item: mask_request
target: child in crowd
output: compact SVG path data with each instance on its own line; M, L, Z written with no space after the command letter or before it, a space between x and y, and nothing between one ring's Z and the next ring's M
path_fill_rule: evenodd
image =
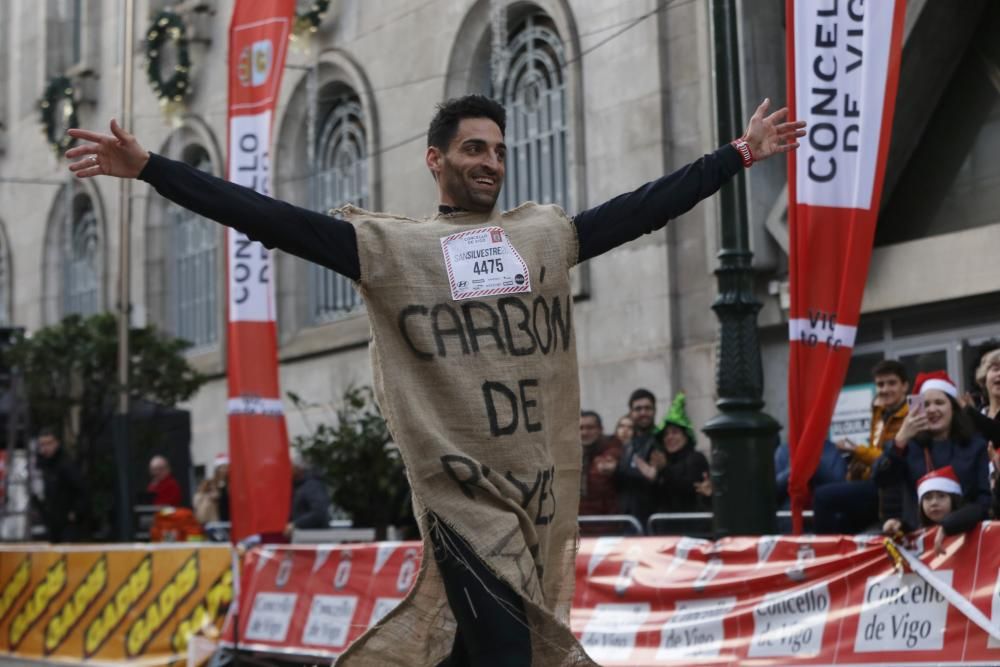
M978 508L971 505L963 508L962 490L957 476L950 465L933 470L918 481L918 492L921 527L940 526L934 542L934 551L939 554L944 554L943 543L944 537L972 530L979 521L980 513ZM903 525L900 519L892 518L885 522L883 530L887 535L896 536L902 533Z

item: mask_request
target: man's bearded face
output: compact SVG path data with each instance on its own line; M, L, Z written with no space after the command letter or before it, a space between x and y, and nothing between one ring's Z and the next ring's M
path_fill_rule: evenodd
M505 173L506 148L499 127L491 120L484 118L465 118L460 121L457 131L447 150L441 157L437 173L441 203L475 212L490 212L494 207L502 186Z

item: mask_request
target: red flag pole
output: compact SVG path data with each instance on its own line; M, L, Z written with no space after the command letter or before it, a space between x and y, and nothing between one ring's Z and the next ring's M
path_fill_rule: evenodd
M291 491L291 476L287 433L279 387L272 260L269 250L234 229L227 229L228 395L227 408L229 433L232 539L237 541L254 534L281 533L288 521ZM228 176L231 181L270 195L269 157L274 116L295 9L295 0L236 0L230 27L228 127Z
M851 357L878 214L898 83L905 1L893 0L877 3L816 3L805 0L786 0L789 104L792 116L807 121L808 133L799 151L789 153L789 273L791 300L789 316L790 361L789 366L789 425L790 469L789 486L795 533L802 533L802 514L810 495L809 482L819 462L835 405Z

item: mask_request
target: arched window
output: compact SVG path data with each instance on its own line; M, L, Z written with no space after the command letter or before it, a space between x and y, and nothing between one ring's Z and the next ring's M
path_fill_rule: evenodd
M78 314L86 317L100 312L104 306L101 296L101 268L103 261L103 249L97 216L89 196L80 193L72 202L70 214L66 219L66 226L63 234L61 258L63 284L62 315Z
M198 347L214 344L219 339L218 262L218 242L220 233L216 224L171 202L166 210L168 236L167 289L168 317L172 333ZM182 160L205 172L213 173L210 155L204 148L196 144L187 147L182 154Z
M367 145L364 113L357 95L350 91L341 90L317 129L316 166L314 181L314 198L317 210L326 211L349 203L362 208L369 207ZM361 306L361 301L348 279L326 268L312 264L309 268L308 312L310 324L319 324L331 321L358 310Z
M495 95L502 100L507 112L506 142L508 146L506 177L502 201L503 209L509 209L530 200L542 203L555 203L568 210L567 128L566 109L565 58L563 44L551 20L542 13L532 13L520 19L515 25L507 44L506 55L506 73Z

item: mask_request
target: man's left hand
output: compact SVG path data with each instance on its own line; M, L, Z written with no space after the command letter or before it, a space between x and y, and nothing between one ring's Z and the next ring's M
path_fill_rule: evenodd
M770 104L770 98L765 98L750 119L746 132L742 138L748 142L754 162L760 161L779 153L785 153L795 149L799 146L797 139L805 135L805 121L786 121L788 113L788 107L783 107L768 115Z

